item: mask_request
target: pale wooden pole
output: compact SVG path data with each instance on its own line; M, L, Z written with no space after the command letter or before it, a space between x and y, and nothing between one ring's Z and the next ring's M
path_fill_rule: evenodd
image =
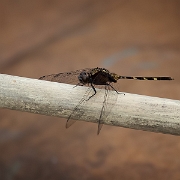
M79 86L74 88L74 85L64 84L33 79L15 76L0 74L0 107L16 110L59 117L68 118L71 113L82 98L88 92L86 87ZM104 124L148 131L166 133L176 135L180 135L180 101L162 98L146 96L134 94L125 93L125 95L121 94L118 94L117 100L114 105L110 102L112 105L109 113L106 119L104 120ZM80 120L97 123L101 110L104 97L104 91L97 89L97 94L88 101L84 101L79 108L79 112L81 112Z

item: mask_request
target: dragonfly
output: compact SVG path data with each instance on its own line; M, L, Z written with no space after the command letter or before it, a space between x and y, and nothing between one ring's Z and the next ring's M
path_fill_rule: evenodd
M93 94L89 95L91 93L87 92L74 109L68 118L66 124L66 128L69 128L76 120L74 119L79 119L82 114L77 113L83 105L85 103L92 98L97 94L96 87L97 86L102 89L104 87L105 91L103 103L102 108L100 114L98 118L98 129L97 134L99 134L104 122L110 112L111 109L116 102L117 96L119 93L113 86L113 84L119 82L117 81L122 79L141 80L174 80L172 77L166 76L151 77L135 76L124 76L113 73L106 69L97 67L98 68L89 68L62 73L47 75L43 76L38 79L43 80L44 80L62 83L74 84L76 88L76 86L89 86L89 90L93 90ZM111 105L108 105L108 99L113 99ZM109 93L113 91L116 93Z

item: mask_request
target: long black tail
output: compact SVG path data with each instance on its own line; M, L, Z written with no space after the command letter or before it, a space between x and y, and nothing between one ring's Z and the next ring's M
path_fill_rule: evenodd
M129 76L119 76L119 79L127 79L140 80L175 80L171 77L143 77L139 76L135 77Z

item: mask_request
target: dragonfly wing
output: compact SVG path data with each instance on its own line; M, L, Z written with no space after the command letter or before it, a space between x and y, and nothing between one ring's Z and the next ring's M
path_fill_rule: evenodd
M65 83L77 85L79 82L78 78L79 74L83 71L89 72L88 71L92 70L88 68L85 69L84 69L68 72L55 74L47 75L43 76L38 79L43 80L52 81L54 82ZM68 118L66 124L66 128L68 128L77 121L73 119L79 119L82 115L83 114L81 110L80 112L80 109L83 105L85 102L85 96L90 93L90 89L89 88L81 100L78 104L74 109L73 111Z
M48 75L43 76L38 79L42 80L51 81L55 82L64 83L77 85L79 82L78 78L79 74L83 71L87 71L87 72L91 70L88 68L85 69L83 69L74 71L61 73Z
M112 87L112 84L111 86L107 84L106 86L105 84L105 91L103 104L100 115L98 122L98 129L97 134L99 134L101 129L102 129L103 123L107 118L111 111L117 100L118 94Z
M76 122L76 120L70 119L68 117L66 124L66 128L68 128Z
M98 125L98 129L97 134L99 135L102 128L103 124L102 125L99 121Z
M68 128L77 121L74 119L80 119L82 115L83 115L85 111L84 109L88 100L89 100L89 97L92 96L92 95L94 92L92 88L93 87L89 87L86 91L79 103L78 103L68 118L66 124L66 128Z

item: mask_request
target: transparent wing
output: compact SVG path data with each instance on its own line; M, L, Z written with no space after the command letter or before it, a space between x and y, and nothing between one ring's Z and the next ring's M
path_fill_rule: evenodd
M117 100L118 94L111 86L107 84L106 86L105 84L105 92L104 97L103 104L100 114L98 122L98 129L97 134L99 134L101 129L102 129L103 123L107 118L111 111Z
M38 79L43 80L52 81L54 82L65 83L77 85L79 82L78 78L79 74L83 71L87 71L87 72L91 70L90 68L85 68L87 69L83 69L74 71L61 73L48 75L43 76Z
M85 105L89 99L90 95L91 97L94 92L95 91L91 88L93 87L89 87L86 91L79 103L78 103L68 118L66 124L66 128L68 128L77 121L74 119L80 119L82 115L83 115L85 110L84 109Z
M90 68L85 68L87 69L84 69L68 72L61 73L48 75L43 76L38 79L43 80L52 81L54 82L65 83L77 85L79 82L78 78L79 74L83 71L85 71L87 72L91 70ZM77 121L75 120L72 119L79 119L82 115L83 114L81 110L80 112L80 108L85 102L85 98L86 94L91 90L89 88L81 100L78 104L74 109L70 116L68 118L66 124L66 128L68 128Z
M104 114L107 108L106 109L106 104L108 95L108 91L109 90L105 89L104 99L102 108L100 114L98 121L98 129L97 133L99 136L100 131L102 128L103 124L103 120ZM105 87L106 89L106 86Z

